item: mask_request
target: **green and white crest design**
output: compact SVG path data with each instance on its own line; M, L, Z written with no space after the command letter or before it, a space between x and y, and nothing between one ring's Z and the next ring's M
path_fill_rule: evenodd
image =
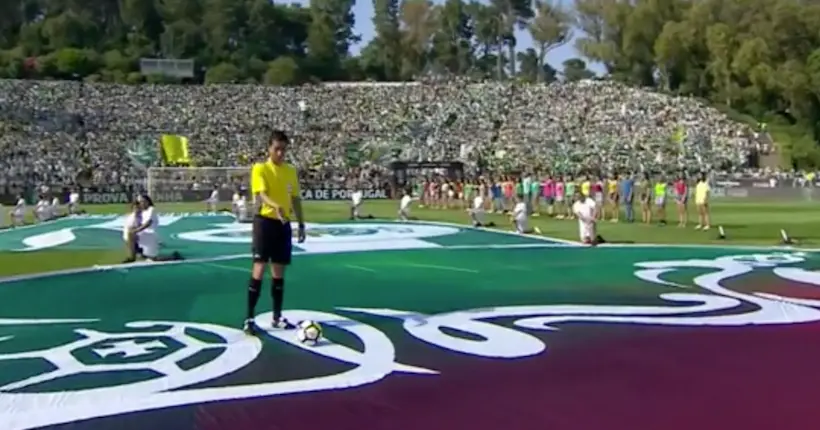
M820 321L820 299L795 296L795 284L810 289L820 286L817 255L809 252L702 248L620 247L589 249L526 237L434 224L352 223L310 226L313 244L302 249L288 279L287 317L292 320L313 320L323 324L328 338L315 347L302 345L291 331L270 331L258 338L245 336L240 329L249 260L230 255L248 247L247 226L215 217L172 214L163 219L166 244L198 252L200 257L181 263L111 266L2 280L0 292L0 419L4 430L23 430L83 420L82 428L104 428L96 418L185 406L266 397L274 401L298 394L340 391L354 395L366 386L382 386L392 374L444 384L466 368L479 369L486 384L511 359L550 365L552 358L600 340L592 334L595 327L620 328L626 337L634 327L715 330L728 328L783 327ZM115 218L81 218L0 235L0 245L14 249L24 245L68 252L92 244L90 238L117 235ZM520 391L525 381L501 372L506 377L492 385L504 395L514 395L506 383ZM261 310L256 323L266 327L272 314ZM122 416L122 420L139 419L139 415ZM429 413L443 413L428 405Z

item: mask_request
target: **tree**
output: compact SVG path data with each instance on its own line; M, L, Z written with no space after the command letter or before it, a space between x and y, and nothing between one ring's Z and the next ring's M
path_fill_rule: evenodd
M473 44L473 73L485 78L491 77L499 61L503 61L494 75L500 78L502 72L504 57L500 54L502 45L501 18L493 7L474 0L467 7L467 12L471 19L474 37Z
M399 14L399 0L373 0L374 8L374 14L373 19L376 36L372 42L373 46L371 54L376 56L374 67L381 68L381 76L386 80L394 81L400 79L402 64L401 58L402 54L401 38Z
M342 79L340 72L344 57L348 54L350 46L360 39L353 32L354 18L352 10L355 0L311 0L310 5L310 19L307 42L308 46L308 57L313 74L319 77L333 80Z
M213 67L208 69L205 75L205 83L211 84L230 83L239 83L242 76L239 68L233 64L229 63L220 63Z
M297 62L292 57L282 56L269 63L264 76L264 83L270 85L278 85L282 86L291 85L298 83L299 79L298 75L299 69Z
M541 82L542 83L549 83L556 80L557 71L548 64L543 62L540 58L536 50L529 47L526 51L517 53L517 58L519 65L519 71L518 76L519 80L529 83Z
M402 30L402 48L403 52L402 67L402 77L411 78L418 76L425 70L428 60L432 35L435 30L434 11L432 3L427 0L404 0L401 5L400 15Z
M594 72L587 69L586 62L579 58L571 58L563 62L563 72L562 70L563 77L566 81L573 82L592 78L595 76Z
M499 15L498 26L499 24L499 32L502 42L497 53L497 70L499 79L503 76L504 56L500 49L504 46L508 48L507 56L510 76L515 76L516 72L515 55L516 41L514 33L516 27L521 28L526 28L528 22L534 15L531 0L491 0L491 4L495 13Z
M546 1L541 0L537 0L535 4L536 16L529 24L528 29L537 47L538 80L543 83L546 77L545 72L544 65L547 53L553 49L568 42L571 37L572 27L572 18L569 12L565 10L559 5L554 5Z
M471 40L473 36L472 24L467 11L467 6L460 0L446 0L444 4L435 8L435 31L433 36L431 53L435 63L442 69L452 74L463 75L468 72L472 64Z

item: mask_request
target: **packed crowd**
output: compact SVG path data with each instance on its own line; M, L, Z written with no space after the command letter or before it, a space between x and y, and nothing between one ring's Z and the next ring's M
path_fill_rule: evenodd
M634 89L609 82L586 81L542 86L504 83L392 84L377 83L327 84L289 88L261 86L138 86L69 82L0 80L0 185L13 188L34 184L73 184L80 176L94 184L122 184L145 179L145 170L130 160L127 149L143 142L157 142L162 133L188 136L192 162L198 166L244 166L264 153L264 139L270 127L286 129L294 140L289 157L317 180L344 180L353 165L361 178L377 178L388 159L464 161L469 172L479 169L494 171L569 171L582 169L647 171L686 168L731 170L744 166L749 149L765 150L752 132L698 101Z

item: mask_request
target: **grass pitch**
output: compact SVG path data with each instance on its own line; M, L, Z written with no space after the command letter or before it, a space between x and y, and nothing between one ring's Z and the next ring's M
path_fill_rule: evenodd
M706 232L694 230L697 218L693 207L689 210L690 227L685 228L677 227L677 214L674 205L667 208L669 225L600 222L598 231L610 242L668 244L707 244L721 246L754 245L761 246L776 246L780 244L780 230L785 229L791 237L796 239L799 247L820 247L820 202L794 202L731 200L719 200L713 203L712 213L713 230ZM123 257L123 250L46 250L33 252L0 252L0 277L120 262ZM348 202L305 202L306 222L334 222L347 221L349 214ZM577 222L539 217L532 219L532 224L539 227L545 236L569 240L577 240ZM412 214L420 220L468 224L468 217L464 210L446 210L415 207ZM395 219L397 210L397 201L367 201L363 211L377 219ZM200 212L205 210L204 203L172 203L158 205L161 212ZM128 209L126 205L88 205L83 208L91 214L122 214ZM504 215L492 214L488 218L503 230L511 228L508 220ZM718 239L717 226L724 226L726 239Z

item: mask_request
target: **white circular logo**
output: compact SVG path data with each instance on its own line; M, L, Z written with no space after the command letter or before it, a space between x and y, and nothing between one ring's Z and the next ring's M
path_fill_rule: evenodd
M379 223L348 223L344 224L306 224L308 239L311 243L339 243L348 242L420 239L455 234L459 232L458 228L446 226ZM180 239L201 242L241 244L250 243L252 226L249 224L237 223L213 225L217 228L180 233L176 236Z

